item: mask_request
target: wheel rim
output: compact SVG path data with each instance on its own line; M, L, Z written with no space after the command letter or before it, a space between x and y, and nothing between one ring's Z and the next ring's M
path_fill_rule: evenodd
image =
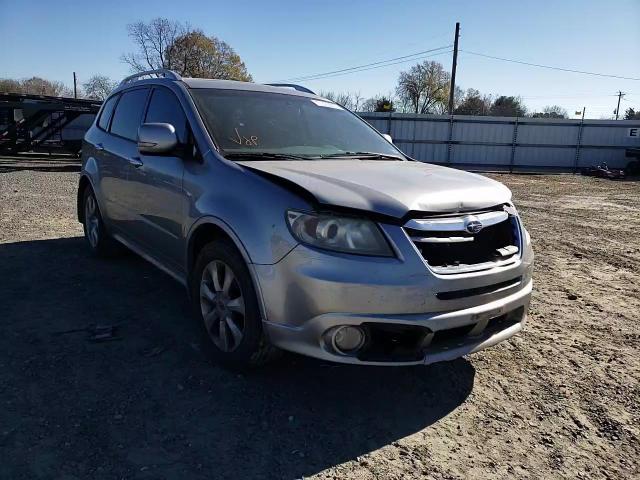
M86 200L85 205L85 222L87 238L91 246L95 248L98 244L99 236L99 221L97 205L93 195L89 195Z
M225 263L215 259L207 265L203 271L200 286L200 299L201 311L207 332L214 344L221 350L225 352L230 352L238 348L243 338L245 323L245 306L243 294L239 283L232 269Z

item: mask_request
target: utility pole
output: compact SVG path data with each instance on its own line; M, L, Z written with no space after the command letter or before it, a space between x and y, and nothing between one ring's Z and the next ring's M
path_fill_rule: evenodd
M582 114L582 119L580 120L584 121L586 107L583 107Z
M455 87L455 82L457 62L458 50L458 44L460 24L459 22L456 22L455 31L454 45L452 66L451 77L450 91L449 100L449 115L453 114L454 97Z
M616 118L614 119L618 120L619 114L620 103L622 96L623 96L626 94L620 91L618 93L618 98L617 107L615 112L616 114Z
M77 83L76 72L73 72L73 76L74 94L74 98L78 99L77 98Z

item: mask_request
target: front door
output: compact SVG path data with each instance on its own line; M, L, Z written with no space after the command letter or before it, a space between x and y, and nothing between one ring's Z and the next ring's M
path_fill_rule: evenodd
M136 240L149 248L151 253L174 270L181 270L183 266L183 234L182 229L188 206L187 198L182 187L182 182L185 159L178 153L163 155L149 155L138 152L129 167L128 188L128 202L135 206L138 217L135 230ZM178 100L172 91L164 87L157 86L153 88L143 123L168 123L173 125L180 145L185 145L188 140L188 131L186 117Z

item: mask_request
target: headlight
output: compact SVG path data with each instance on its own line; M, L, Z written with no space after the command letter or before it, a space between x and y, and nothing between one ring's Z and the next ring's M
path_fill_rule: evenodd
M316 247L341 252L379 256L394 256L391 248L377 225L369 220L321 214L314 214L295 211L287 211L286 217L293 235L301 242Z

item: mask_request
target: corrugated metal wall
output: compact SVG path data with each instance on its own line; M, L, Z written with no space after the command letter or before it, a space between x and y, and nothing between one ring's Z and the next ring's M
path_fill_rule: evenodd
M607 161L610 167L624 167L630 159L625 158L625 149L629 147L640 147L640 139L628 137L629 128L640 128L640 121L580 120L566 120L502 117L457 116L373 113L358 114L381 132L390 134L399 148L413 158L427 162L449 164L472 168L488 168L522 170L527 169L554 169L567 171Z

